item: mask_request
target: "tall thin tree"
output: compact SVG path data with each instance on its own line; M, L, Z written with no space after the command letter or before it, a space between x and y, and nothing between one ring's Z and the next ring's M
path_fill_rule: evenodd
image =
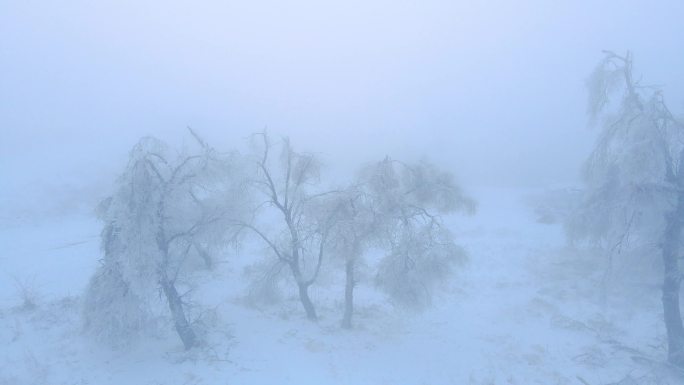
M668 343L668 358L671 363L684 367L684 332L679 304L681 274L678 261L681 256L682 221L684 213L684 125L675 118L665 104L662 91L656 87L642 85L634 78L632 53L621 55L606 51L605 56L589 79L589 113L592 123L602 119L602 126L595 146L585 166L585 191L583 203L567 225L571 237L601 241L611 249L655 245L644 257L660 254L663 270L662 302Z
M272 152L274 146L265 132L253 136L259 139L260 149L255 156L256 176L253 180L253 185L264 199L254 207L254 219L250 222L246 221L239 223L242 227L248 229L267 245L279 263L287 266L297 287L299 298L308 319L314 321L319 317L309 294L309 287L316 282L323 264L330 230L335 215L334 211L327 212L322 219L320 213L312 210L316 200L328 195L338 193L334 190L310 191L320 184L320 163L314 155L294 151L286 137L277 146L281 150L278 159L273 159ZM274 230L269 232L267 223L259 220L263 218L274 219L278 224ZM270 215L266 209L271 209Z

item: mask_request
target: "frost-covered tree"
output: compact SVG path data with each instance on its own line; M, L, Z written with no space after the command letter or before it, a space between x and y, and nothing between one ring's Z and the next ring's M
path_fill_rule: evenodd
M398 304L419 308L429 302L434 285L448 276L454 267L465 260L465 253L456 243L443 223L441 215L459 212L472 213L476 207L474 201L465 195L455 182L452 174L441 170L425 161L414 164L407 164L387 158L362 168L351 187L329 199L328 207L335 207L336 213L329 244L334 253L344 258L345 274L345 307L342 326L349 329L352 325L355 272L364 255L373 249L384 253L376 278L377 285Z
M643 86L633 78L632 54L623 56L608 51L588 80L589 96L589 115L592 121L602 123L598 139L585 167L585 192L581 206L566 225L572 239L589 239L613 249L639 248L644 258L660 257L664 269L662 298L668 341L669 362L684 367L684 334L679 305L679 297L681 274L677 261L681 256L681 237L684 208L683 140L684 126L674 118L664 103L662 92L658 88Z
M254 159L256 174L252 182L262 199L255 207L253 220L240 222L239 225L249 230L265 243L279 264L287 266L297 287L300 301L309 320L317 320L317 315L315 307L309 296L309 287L316 282L325 258L326 245L336 210L321 211L317 200L338 191L311 191L320 184L320 163L314 155L294 151L288 139L284 139L275 146L267 134L261 133L253 137L260 139ZM271 157L274 146L280 150L278 158Z
M379 287L399 304L420 307L429 302L431 292L436 283L449 274L454 266L465 259L465 253L458 247L441 219L441 215L457 212L472 212L475 208L475 202L463 193L450 174L427 162L421 162L411 165L388 159L364 167L347 188L320 189L319 161L313 155L295 152L287 139L274 145L265 133L253 136L259 140L254 160L257 170L253 185L263 198L255 207L253 220L239 223L242 227L249 230L265 244L275 258L276 265L261 265L266 271L266 277L258 287L272 288L279 266L286 266L298 290L300 300L309 320L317 319L316 311L307 289L315 283L327 259L342 261L345 275L345 305L342 326L349 329L352 325L356 272L365 255L373 250L383 251L384 255L376 280ZM274 148L281 150L278 157L271 156Z
M127 167L117 181L115 192L100 205L99 215L105 226L101 235L104 257L97 272L91 280L86 293L84 315L86 329L101 339L118 342L133 338L155 319L155 302L163 294L176 330L186 350L196 345L197 338L187 314L186 303L179 290L183 277L200 266L208 266L210 247L219 247L236 235L230 222L241 215L244 197L238 176L241 172L237 155L219 155L190 130L199 144L199 151L192 153L173 151L161 141L149 137L141 139L131 152Z
M352 320L354 308L354 288L356 284L356 272L359 262L367 250L373 246L377 240L378 218L369 203L368 197L363 190L357 186L353 186L339 194L329 197L326 202L328 207L333 207L337 210L335 220L330 232L330 239L328 246L331 255L343 262L345 274L345 300L344 313L342 321L342 327L348 329L352 327Z
M378 227L380 240L388 251L380 264L376 279L377 284L394 300L401 305L420 308L429 303L433 287L451 273L454 267L466 260L465 252L455 242L452 235L444 224L441 216L458 212L473 213L475 209L475 202L465 194L455 182L453 175L425 161L414 164L407 164L389 159L385 159L362 172L362 179L372 200L372 205L381 218L382 224Z

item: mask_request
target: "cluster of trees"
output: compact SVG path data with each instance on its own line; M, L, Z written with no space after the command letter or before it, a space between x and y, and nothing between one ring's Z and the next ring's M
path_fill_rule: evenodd
M682 221L684 217L684 124L675 118L666 105L661 90L657 87L643 85L633 77L633 62L631 54L621 55L605 51L605 56L589 79L589 114L593 122L601 121L601 129L595 146L585 166L585 187L581 201L566 223L569 234L573 240L589 240L605 245L610 251L631 249L643 254L644 258L659 261L663 269L662 301L667 337L669 362L684 368L684 331L680 310L680 284L683 277L678 264L684 253L682 246Z
M445 227L441 218L445 214L475 212L475 202L463 193L450 173L424 161L408 164L388 158L362 167L353 181L342 187L327 189L322 186L320 162L315 155L295 151L287 138L274 143L266 133L253 135L253 151L248 155L218 152L190 129L196 143L195 150L174 151L156 138L144 138L132 149L127 167L117 181L114 193L102 202L98 211L104 225L101 236L104 258L88 287L84 303L85 330L102 340L118 343L133 338L156 321L170 319L186 350L198 345L198 337L187 314L188 304L181 290L189 290L202 275L202 270L212 268L214 255L225 251L226 246L252 239L265 245L273 263L288 270L290 283L296 286L306 317L314 322L318 316L309 292L324 268L345 275L343 328L352 328L357 270L368 253L379 251L383 256L375 275L377 286L397 303L417 307L427 305L434 287L465 259L465 254ZM160 299L167 304L168 311L157 312Z
M284 268L289 274L288 282L296 287L305 316L314 322L319 316L308 291L324 269L344 277L344 308L341 327L352 328L355 287L359 271L368 255L379 252L382 256L374 273L376 286L398 304L414 307L426 306L437 283L449 275L466 257L442 221L442 215L474 212L476 203L457 186L452 174L424 161L410 164L388 158L362 166L352 181L343 187L323 188L320 160L312 154L295 151L287 138L273 143L266 133L253 134L253 151L247 155L218 152L191 130L196 143L195 150L174 151L157 139L143 138L131 151L129 163L117 182L115 192L100 204L99 214L105 225L101 234L104 258L88 287L84 304L85 328L101 340L120 341L133 337L159 319L170 319L186 349L197 345L198 338L187 315L187 304L178 288L189 289L203 270L213 268L213 256L224 251L226 246L254 238L266 247L274 272ZM605 244L610 250L634 248L649 258L657 257L663 268L662 304L667 335L669 362L684 368L684 330L680 308L682 237L684 210L684 126L667 108L660 88L643 85L633 77L632 54L620 55L608 51L589 79L589 112L592 122L602 122L598 139L585 167L585 185L577 202L561 209L570 239ZM161 297L169 309L161 315L154 311ZM559 214L546 209L540 213L550 222Z

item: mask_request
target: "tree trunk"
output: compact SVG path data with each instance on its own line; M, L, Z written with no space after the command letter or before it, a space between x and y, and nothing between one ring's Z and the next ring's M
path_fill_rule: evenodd
M174 322L176 331L181 339L186 350L188 350L195 346L196 342L196 336L186 317L180 297L173 283L165 279L162 283L162 287L168 302L169 306Z
M678 261L679 247L681 240L681 231L682 229L681 214L684 208L684 197L678 197L678 206L676 211L667 217L667 225L663 245L664 278L662 296L665 324L667 332L668 346L668 361L673 364L680 367L684 367L684 327L682 323L680 308L680 289L681 279Z
M346 263L346 273L345 296L345 309L342 324L343 329L352 329L352 324L353 308L354 306L353 301L354 279L354 261L349 259Z
M308 290L309 285L305 283L298 283L299 291L299 297L302 304L305 310L308 319L312 321L317 321L317 315L314 306L309 297Z
M172 317L174 321L175 328L186 350L188 350L195 346L196 342L196 336L187 320L180 297L175 287L175 280L170 280L167 273L169 265L169 248L170 240L166 236L166 230L164 225L165 211L165 199L163 198L159 201L157 215L159 219L158 230L156 237L157 245L161 254L162 260L158 271L160 284L167 300Z
M294 279L298 286L299 292L299 297L302 304L306 313L307 318L311 321L317 321L317 315L313 304L309 296L308 291L309 286L311 285L313 281L305 281L302 276L299 266L298 251L295 249L293 252L293 260L295 261L289 263L290 268Z

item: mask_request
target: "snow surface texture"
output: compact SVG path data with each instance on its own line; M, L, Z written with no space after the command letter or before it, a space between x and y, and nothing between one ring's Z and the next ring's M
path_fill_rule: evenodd
M110 350L92 343L82 333L80 297L100 258L99 235L101 224L89 217L62 218L38 223L4 220L0 225L0 347L0 384L484 384L684 384L682 373L666 365L666 347L657 280L635 278L630 285L605 284L604 259L589 251L568 248L560 226L539 224L523 202L521 191L475 193L481 207L477 216L452 220L452 229L471 257L469 263L434 300L432 308L418 314L396 309L375 289L369 276L358 284L355 329L346 332L339 327L344 292L343 283L330 279L312 287L312 297L319 307L320 322L306 322L295 293L286 293L282 303L260 307L245 305L246 278L242 270L255 260L245 251L239 256L229 255L192 295L199 305L192 315L203 334L204 346L186 352L170 324L126 350Z

